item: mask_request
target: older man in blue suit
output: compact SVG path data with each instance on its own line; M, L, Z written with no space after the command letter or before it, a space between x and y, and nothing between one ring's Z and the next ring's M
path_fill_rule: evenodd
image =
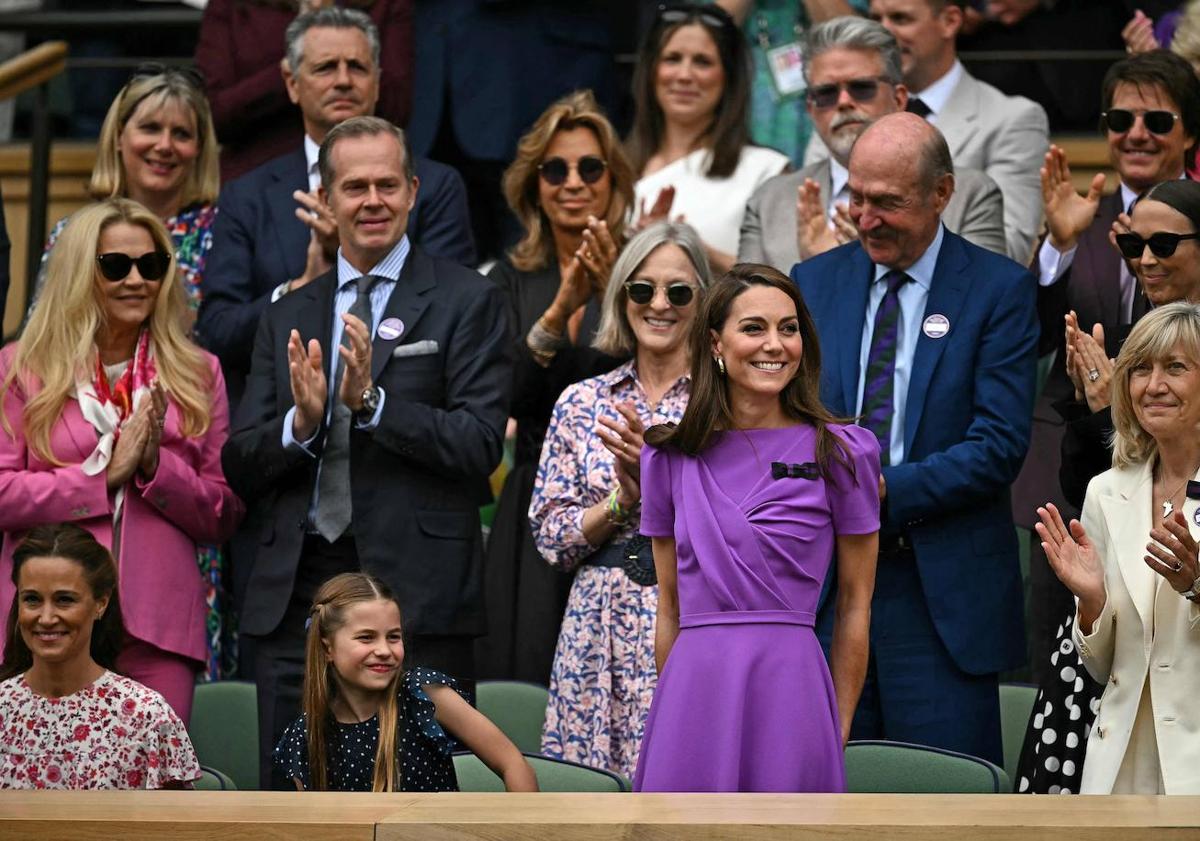
M872 618L868 675L850 737L892 739L952 749L1002 762L997 673L1019 665L1025 659L1022 588L1008 491L1028 448L1035 388L1037 328L1035 280L1023 267L946 231L939 218L955 187L948 145L937 129L913 114L900 113L881 118L858 139L850 159L851 212L861 239L795 266L792 273L817 323L823 354L821 397L834 413L856 417L879 438L883 460L883 527ZM817 624L828 646L835 597L826 600Z

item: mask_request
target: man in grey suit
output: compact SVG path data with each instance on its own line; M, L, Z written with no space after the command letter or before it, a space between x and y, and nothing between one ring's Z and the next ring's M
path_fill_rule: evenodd
M1004 217L1009 257L1027 265L1042 224L1042 200L1039 171L1048 146L1048 120L1043 107L1026 98L1009 96L970 75L957 59L956 39L962 24L967 0L870 0L870 14L895 36L900 46L904 80L910 94L907 110L917 113L939 128L949 144L955 168L968 167L983 170L999 185L1004 197Z
M749 199L742 222L738 256L739 261L766 263L787 273L793 265L858 237L848 215L848 162L851 148L863 130L880 117L905 109L908 94L901 80L901 55L896 40L879 23L856 17L840 17L821 24L811 30L805 46L805 70L808 83L807 106L817 133L833 155L796 172L777 176L764 183ZM1002 195L998 186L982 172L962 168L956 169L955 190L942 218L949 229L980 246L1005 255L1006 251Z

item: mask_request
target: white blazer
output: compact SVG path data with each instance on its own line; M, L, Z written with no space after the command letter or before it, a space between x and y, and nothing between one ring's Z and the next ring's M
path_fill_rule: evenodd
M1200 634L1200 606L1183 598L1143 561L1152 525L1152 469L1149 463L1128 468L1114 468L1094 478L1088 486L1081 521L1104 562L1107 601L1089 636L1081 635L1077 620L1072 634L1087 672L1105 687L1088 742L1082 777L1081 794L1110 794L1129 745L1144 685L1149 679L1154 727L1165 789L1168 794L1200 794ZM1200 536L1196 500L1187 499L1182 509L1194 536Z

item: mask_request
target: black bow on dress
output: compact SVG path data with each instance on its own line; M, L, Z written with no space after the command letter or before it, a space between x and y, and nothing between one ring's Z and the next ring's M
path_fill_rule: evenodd
M771 469L772 475L775 480L786 478L800 478L810 480L816 480L819 476L818 466L814 461L801 464L787 464L780 462L771 462Z

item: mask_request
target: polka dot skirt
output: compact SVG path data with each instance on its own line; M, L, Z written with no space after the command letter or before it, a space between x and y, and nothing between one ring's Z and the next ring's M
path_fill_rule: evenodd
M454 679L430 669L416 668L405 673L401 683L400 708L402 719L400 726L401 790L411 792L457 791L458 787L451 757L454 741L436 721L434 704L423 689L429 685L446 685L461 693ZM335 791L371 791L379 732L378 716L362 722L349 724L334 722L328 761L329 789ZM306 719L302 715L287 728L274 751L273 758L277 768L286 779L299 778L309 790Z
M1015 789L1017 793L1073 794L1079 791L1087 740L1103 688L1091 678L1082 664L1072 638L1073 612L1058 629L1055 648L1050 657L1051 668L1038 692L1016 773Z

